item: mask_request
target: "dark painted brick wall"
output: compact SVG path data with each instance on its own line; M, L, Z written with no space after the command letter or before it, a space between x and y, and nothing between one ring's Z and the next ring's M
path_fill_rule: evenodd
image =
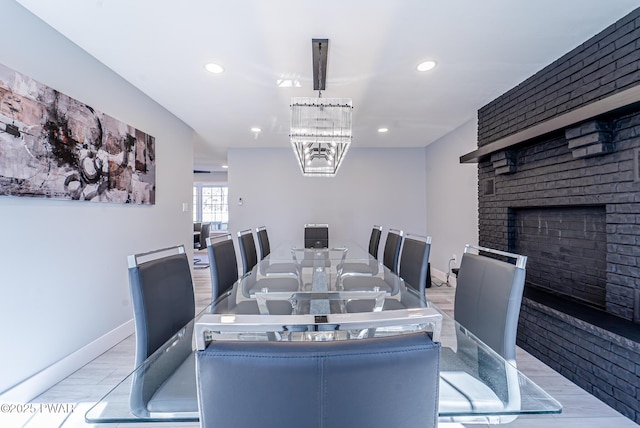
M503 95L480 109L478 113L478 141L481 146L551 118L636 85L640 82L640 8L636 10L590 39Z
M640 344L620 337L527 299L523 299L518 336L518 343L522 348L536 356L561 374L635 422L640 423Z
M595 121L573 126L514 149L492 155L492 159L481 161L478 168L479 216L479 245L510 251L515 249L517 211L526 208L545 209L563 207L598 207L603 210L606 236L605 310L621 319L640 322L640 107L616 117L602 117ZM628 15L478 111L478 145L482 146L587 104L640 84L640 8ZM524 299L519 323L518 344L550 366L628 417L640 424L640 345L617 336L528 299ZM562 272L546 272L545 275L562 275Z

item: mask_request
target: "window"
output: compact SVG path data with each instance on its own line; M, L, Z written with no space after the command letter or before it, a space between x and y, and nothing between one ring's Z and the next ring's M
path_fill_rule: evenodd
M210 222L212 225L212 230L228 230L228 187L224 186L217 186L198 184L193 186L193 222Z

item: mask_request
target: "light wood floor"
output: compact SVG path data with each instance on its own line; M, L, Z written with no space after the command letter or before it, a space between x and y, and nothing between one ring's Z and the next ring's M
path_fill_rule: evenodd
M132 371L135 351L134 344L134 336L132 335L44 393L32 402L37 405L47 403L68 404L73 407L73 412L55 411L47 408L33 415L12 415L13 419L7 419L7 415L0 415L0 426L10 428L18 427L33 428L119 427L124 428L144 427L148 428L199 427L198 423L120 424L100 424L92 425L84 422L84 415L87 410L128 374ZM617 428L638 427L637 425L561 376L524 351L518 349L517 360L518 368L563 404L563 413L559 415L520 416L517 420L506 426L515 428L543 427L548 428L601 428L613 427ZM208 304L211 290L208 269L195 269L194 276L197 309L203 308ZM431 287L427 292L428 297L444 310L452 313L453 306L454 288L444 287ZM440 427L453 428L464 427L458 424L440 424ZM484 425L468 425L472 427L481 427Z

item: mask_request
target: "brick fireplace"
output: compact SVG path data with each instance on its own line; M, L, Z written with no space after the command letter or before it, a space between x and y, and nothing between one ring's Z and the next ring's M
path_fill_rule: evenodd
M512 208L509 214L510 222L508 228L513 234L509 245L515 253L528 255L528 270L527 281L529 286L602 310L606 310L606 279L607 257L606 230L606 205L576 206L530 207Z
M477 162L479 183L479 237L480 245L528 255L527 280L519 325L518 344L567 377L636 422L640 421L640 10L637 9L478 111L478 149L461 157L461 162Z

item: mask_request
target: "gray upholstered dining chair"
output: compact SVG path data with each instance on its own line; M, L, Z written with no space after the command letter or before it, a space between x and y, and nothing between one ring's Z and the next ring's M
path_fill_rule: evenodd
M388 268L394 273L398 273L398 265L399 261L400 249L402 244L403 236L403 231L395 229L390 229L386 237L385 246L383 250L383 264Z
M270 248L270 243L266 227L262 226L257 228L256 229L256 234L258 241L258 245L260 249L260 265L261 273L267 276L288 274L296 277L300 274L298 266L292 262L277 262L273 263L270 261L263 260L271 253Z
M329 239L328 224L304 224L304 248L329 248Z
M225 302L217 305L218 310L226 313L243 314L260 314L259 309L255 299L247 300L237 298L238 294L244 291L249 295L251 286L245 283L258 287L257 283L251 275L245 276L244 290L233 289L233 285L239 279L237 262L235 250L231 234L213 241L210 239L208 243L208 251L210 262L210 268L212 291L212 302L221 296L227 294ZM286 278L281 283L277 278L275 281L266 279L259 282L261 288L296 290L300 283ZM291 314L292 310L291 304L287 301L267 302L269 312L273 314Z
M457 279L454 307L454 319L504 358L515 363L516 337L520 309L525 282L527 257L492 249L467 245L463 254ZM513 263L495 258L496 257L511 259Z
M430 251L431 237L407 234L404 239L399 264L399 271L398 276L404 281L404 285L415 290L417 298L424 302L426 298L425 291L428 279L428 260ZM386 275L381 278L368 279L361 276L346 277L342 279L342 285L345 290L366 290L376 286L381 290L386 291L393 295L396 288L393 275L388 279ZM389 298L384 301L383 310L389 310L407 308L407 299L411 307L415 306L415 298L405 292L400 299ZM348 301L347 306L347 312L371 312L374 307L374 301L364 299Z
M338 266L339 274L342 275L376 275L378 272L378 259L379 244L382 231L382 226L374 225L372 229L369 241L368 252L372 258L368 263L360 262L346 262Z
M258 240L258 244L260 249L260 261L270 254L270 244L268 235L267 230L265 226L261 226L256 229L256 235Z
M199 235L197 235L198 240L194 234L194 248L196 251L203 250L207 248L207 240L210 236L211 228L211 222L200 223L199 230ZM207 269L208 265L206 261L194 256L194 267L200 269ZM197 227L194 223L194 231L196 227Z
M237 341L213 342L205 349L197 352L196 366L201 427L205 428L216 427L248 427L277 428L293 426L335 428L339 427L396 428L437 427L438 403L438 378L440 345L431 341L426 332L417 333L359 340L316 342L253 342Z
M516 338L519 315L526 274L525 267L528 257L488 248L467 245L463 254L458 275L454 303L454 318L458 324L456 332L457 341L455 354L448 347L441 350L447 353L447 363L442 372L440 389L443 393L443 400L451 399L461 402L468 400L470 408L495 408L496 406L513 411L513 415L495 417L492 423L507 423L517 419L515 415L520 408L520 394L516 363ZM475 357L478 369L477 376L486 378L484 384L489 384L490 389L477 379L467 375L462 376L455 366L458 358L467 359ZM502 367L485 367L485 352L495 352L506 360ZM451 421L469 424L476 423L487 424L487 417L457 417ZM469 334L474 335L491 349L483 351L477 348L469 338ZM476 394L465 394L464 399L460 399L460 390L476 391ZM483 376L484 371L493 374L489 377Z
M371 232L368 249L369 253L375 259L379 258L378 257L379 246L382 230L382 226L374 225Z
M135 365L138 367L171 338L181 334L190 337L191 331L184 331L195 316L195 305L194 292L189 262L183 246L170 248L128 256L129 267L128 271L131 296L133 306L136 343ZM152 372L145 370L137 371L132 380L130 402L132 413L142 416L148 416L153 413L197 412L195 381L195 360L191 345L191 339L187 341L177 341L178 345L169 353L159 355L163 360L162 364L154 364Z
M399 256L403 238L403 231L395 229L390 229L387 236L383 253L383 264L394 274L398 274ZM392 291L394 287L390 286L388 282L381 279L374 285L370 279L362 278L363 275L369 276L376 273L370 273L366 274L360 273L351 273L342 271L340 274L341 287L346 290L370 289L374 286L378 286L381 290Z
M194 249L198 249L199 248L200 238L200 234L202 226L202 222L195 222L193 223L194 239Z
M212 301L215 301L219 296L228 291L239 278L237 262L235 250L231 234L227 234L224 238L219 238L212 242L211 238L207 238L207 246L210 265L210 271L212 291Z
M243 273L245 274L252 270L253 268L258 262L257 252L254 239L253 234L251 229L246 229L238 232L238 240L240 253L243 265Z
M416 235L407 234L404 239L400 257L398 274L404 280L406 285L413 287L423 299L425 296L425 288L430 287L428 275L428 267L431 242L432 238L430 236L424 237Z
M211 229L211 222L205 222L200 225L200 233L198 241L194 243L194 249L199 250L205 250L207 245L206 240L210 235Z

